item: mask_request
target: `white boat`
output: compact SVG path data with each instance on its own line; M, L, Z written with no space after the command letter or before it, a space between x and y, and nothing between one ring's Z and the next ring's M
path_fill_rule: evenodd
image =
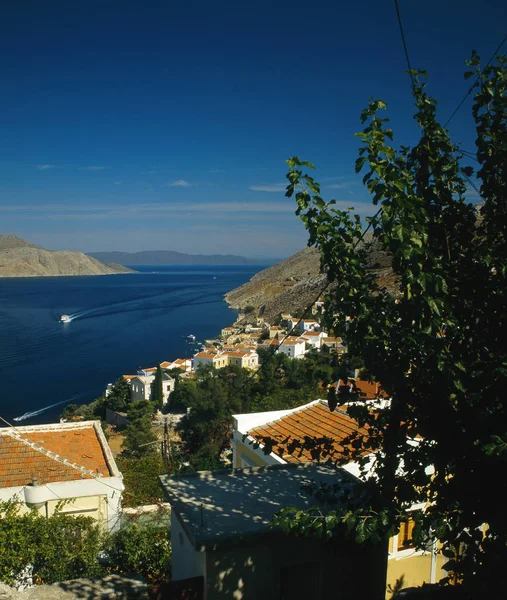
M192 342L196 340L196 339L195 335L191 334L190 334L187 336L187 340L192 341Z
M66 323L71 321L71 319L69 315L63 314L65 315L61 315L60 320L60 322Z

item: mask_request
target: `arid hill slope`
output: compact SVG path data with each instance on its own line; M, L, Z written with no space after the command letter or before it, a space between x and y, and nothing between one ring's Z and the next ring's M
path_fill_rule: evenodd
M318 296L326 284L326 275L320 272L320 253L316 248L307 247L294 255L256 274L245 284L233 290L225 295L225 300L234 308L243 309L250 305L257 309L259 316L263 316L267 322L273 323L283 311L299 313L309 306ZM379 282L394 292L396 288L389 257L374 244L369 247L369 267L376 275ZM372 238L366 238L367 243Z
M80 252L70 251L51 251L40 248L14 235L0 235L0 277L64 276L73 275L99 275L134 272L120 265L106 265Z

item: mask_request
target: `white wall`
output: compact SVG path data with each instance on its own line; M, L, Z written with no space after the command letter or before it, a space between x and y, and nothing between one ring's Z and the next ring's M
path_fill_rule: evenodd
M171 535L172 557L172 579L176 581L189 578L201 576L206 580L206 553L197 551L191 543L175 511L172 509L171 518Z
M75 514L86 514L89 510L94 512L89 515L100 519L100 515L105 511L105 526L112 531L118 529L120 524L120 510L122 493L124 489L122 477L103 477L95 479L83 479L71 481L47 484L40 486L41 499L45 504L38 510L42 514L51 513L55 504L62 500L76 499L74 503L67 506L66 510ZM25 504L25 485L0 489L0 500L16 499ZM100 498L104 498L104 505L101 505ZM79 501L85 498L89 501ZM97 516L94 514L98 510Z

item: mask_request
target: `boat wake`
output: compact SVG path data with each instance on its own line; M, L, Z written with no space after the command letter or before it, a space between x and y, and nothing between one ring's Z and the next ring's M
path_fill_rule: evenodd
M69 403L82 397L86 396L97 390L91 390L91 391L78 394L71 397L67 399L42 408L34 411L27 412L20 416L14 418L13 420L17 422L23 421L37 416L51 409L64 404Z
M219 295L199 294L193 300L183 299L178 302L173 300L170 304L159 304L149 305L145 304L119 303L107 306L94 308L68 315L68 319L64 322L70 322L76 319L82 320L96 318L107 317L118 314L155 311L165 309L175 309L187 306L194 306L212 303L216 301L215 296L220 297ZM206 298L206 300L201 299Z

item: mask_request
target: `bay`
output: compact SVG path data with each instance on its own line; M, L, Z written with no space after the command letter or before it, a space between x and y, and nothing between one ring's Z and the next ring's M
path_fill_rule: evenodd
M236 312L230 309L223 299L225 293L244 283L264 266L241 265L237 266L135 266L139 273L104 276L17 278L0 279L0 417L19 425L54 422L67 402L86 403L102 394L107 384L123 374L135 374L139 367L151 367L162 361L192 356L195 351L185 338L191 333L200 341L216 337L222 328L235 320ZM68 323L59 322L61 314L68 314L73 319Z

